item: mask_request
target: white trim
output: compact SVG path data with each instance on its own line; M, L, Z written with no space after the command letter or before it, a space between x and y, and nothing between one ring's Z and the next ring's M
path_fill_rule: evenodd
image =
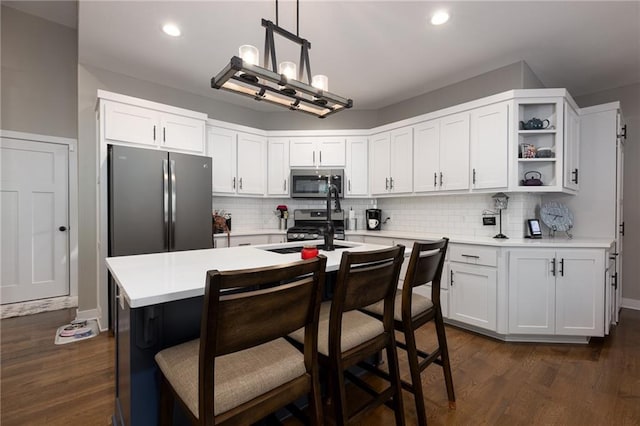
M48 298L8 304L0 305L0 319L36 314L44 312L72 308L76 308L78 305L78 300L77 296L64 296L60 297Z
M182 116L190 117L201 120L207 120L207 114L195 111L159 103L125 95L111 92L99 89L97 91L98 105L101 99L108 100L141 107Z
M99 313L97 309L90 309L88 310L77 310L76 313L76 320L83 320L96 319L98 322L100 330L103 331L107 328L103 328L100 322L100 318Z
M67 145L68 149L68 211L69 221L68 225L69 231L69 297L73 297L77 298L78 294L78 186L78 169L77 146L77 139L13 131L5 130L0 130L0 137L29 141Z
M622 306L620 307L624 308L636 310L640 310L640 300L636 299L626 298L622 297Z

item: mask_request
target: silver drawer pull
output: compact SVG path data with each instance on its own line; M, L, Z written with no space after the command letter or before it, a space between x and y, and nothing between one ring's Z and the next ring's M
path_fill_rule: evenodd
M462 257L464 257L478 259L481 257L476 255L461 254Z

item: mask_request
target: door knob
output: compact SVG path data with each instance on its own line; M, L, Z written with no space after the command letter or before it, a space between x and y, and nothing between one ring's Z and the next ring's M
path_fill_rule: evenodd
M63 226L60 226L58 229L63 232L67 230L67 227Z

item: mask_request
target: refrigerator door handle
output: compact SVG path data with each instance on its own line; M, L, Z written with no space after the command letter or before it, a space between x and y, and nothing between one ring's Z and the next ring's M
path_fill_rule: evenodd
M169 164L167 159L163 159L163 197L164 227L164 248L167 249L169 248L168 234L169 220L169 169L168 171Z
M171 249L175 249L175 230L177 209L176 200L176 171L175 160L170 160L171 182L171 218L170 237L170 241Z

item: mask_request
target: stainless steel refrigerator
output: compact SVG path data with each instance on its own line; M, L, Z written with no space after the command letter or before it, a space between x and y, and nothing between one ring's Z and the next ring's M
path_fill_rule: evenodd
M117 256L197 249L212 248L212 160L208 157L114 145L110 145L108 158L109 200L109 256Z

